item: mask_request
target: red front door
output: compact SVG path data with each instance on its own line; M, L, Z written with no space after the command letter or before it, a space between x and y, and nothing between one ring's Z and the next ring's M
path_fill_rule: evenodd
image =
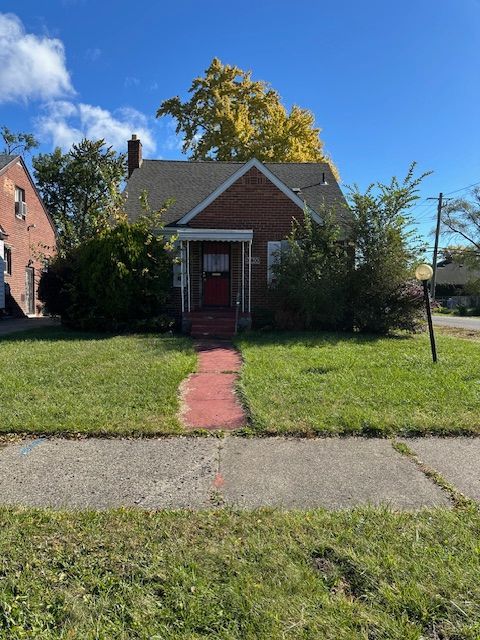
M205 242L203 246L203 302L204 306L230 306L230 253L229 244L225 242Z

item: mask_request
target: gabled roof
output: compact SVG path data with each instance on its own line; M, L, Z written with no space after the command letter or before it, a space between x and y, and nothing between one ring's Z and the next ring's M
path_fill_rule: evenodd
M436 283L441 284L466 285L469 281L480 279L480 270L472 268L467 265L464 265L456 261L443 260L437 264Z
M150 207L158 210L167 199L172 198L176 201L165 214L165 224L187 223L193 215L226 188L238 177L254 165L261 168L292 200L302 207L304 202L314 212L324 204L341 206L345 206L345 199L328 164L324 163L261 163L257 160L252 160L247 163L214 161L188 161L144 160L140 168L135 169L127 183L127 194L126 211L132 220L142 213L139 199L142 192L147 190ZM322 183L324 173L326 184Z
M6 154L0 154L0 171L6 167L11 163L12 163L19 157L18 155Z
M29 170L24 161L21 155L0 154L0 174L4 171L11 165L15 162L19 162L28 178L34 191L37 196L39 201L41 204L46 216L48 221L56 236L57 232L55 226L51 217L40 195L31 175Z

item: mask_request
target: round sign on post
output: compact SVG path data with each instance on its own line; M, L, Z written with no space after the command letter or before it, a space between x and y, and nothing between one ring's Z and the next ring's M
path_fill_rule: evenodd
M427 264L422 264L417 267L415 272L416 278L420 281L427 281L431 279L433 275L433 270L431 266Z
M423 285L424 295L428 325L429 329L432 357L434 363L437 363L437 357L435 339L431 314L430 299L428 290L427 281L431 279L433 275L433 268L428 264L421 264L416 269L415 273L417 280L421 281Z

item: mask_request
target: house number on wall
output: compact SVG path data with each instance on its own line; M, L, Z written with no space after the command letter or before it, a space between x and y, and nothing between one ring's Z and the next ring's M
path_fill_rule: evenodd
M259 265L260 263L260 257L257 256L257 257L252 256L250 259L250 264L255 265ZM247 264L248 262L248 257L247 259Z

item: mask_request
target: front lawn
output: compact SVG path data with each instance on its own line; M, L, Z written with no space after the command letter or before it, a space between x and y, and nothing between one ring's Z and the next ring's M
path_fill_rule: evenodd
M432 365L428 336L379 338L356 335L324 333L258 333L240 337L237 341L245 362L239 387L251 417L254 433L311 435L316 434L439 434L480 433L480 342L437 334L439 363Z
M331 513L323 511L300 513L265 510L247 513L220 511L202 513L121 511L67 513L26 509L0 509L0 637L21 640L99 640L191 640L203 638L230 640L344 639L413 640L432 638L474 640L480 636L480 562L479 557L480 517L477 511L436 510L413 513L394 513L381 509Z
M195 357L190 341L179 337L144 335L118 336L73 332L58 328L46 328L0 337L0 384L1 432L25 432L48 433L77 432L95 434L173 433L183 431L176 417L178 409L178 385L195 367Z

